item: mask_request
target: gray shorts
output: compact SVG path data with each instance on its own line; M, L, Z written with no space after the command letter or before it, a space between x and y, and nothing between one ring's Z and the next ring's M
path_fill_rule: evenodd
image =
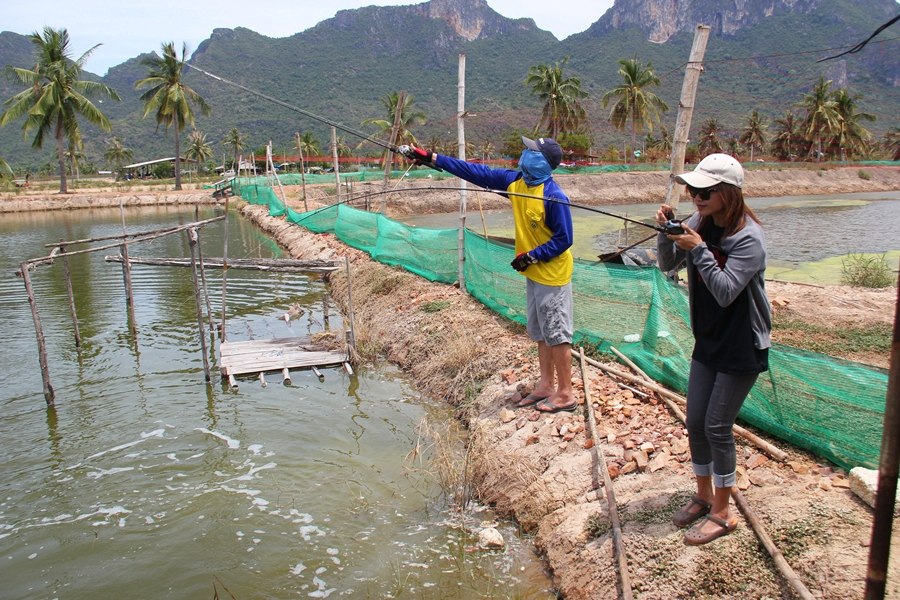
M543 341L551 346L567 343L572 344L574 324L573 309L573 297L571 283L561 286L547 286L527 279L526 290L527 316L527 333L531 339L538 342Z

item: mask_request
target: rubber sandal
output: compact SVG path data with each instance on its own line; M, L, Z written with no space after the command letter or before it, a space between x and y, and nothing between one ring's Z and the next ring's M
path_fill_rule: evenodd
M737 528L737 520L731 523L724 520L713 515L708 515L686 532L684 536L684 542L688 545L697 546L706 544L732 532ZM706 521L710 521L718 526L718 528L708 533L700 533Z
M679 528L683 528L693 523L697 520L707 515L711 509L711 504L695 495L690 500L688 504L681 508L673 515L672 520L673 524ZM700 507L699 510L692 510L695 505Z
M545 398L534 407L538 412L545 413L570 412L574 412L577 407L577 402L567 406L560 407L546 401Z
M523 398L519 401L513 404L513 408L523 408L531 406L546 400L550 396L538 396L533 394L529 394Z

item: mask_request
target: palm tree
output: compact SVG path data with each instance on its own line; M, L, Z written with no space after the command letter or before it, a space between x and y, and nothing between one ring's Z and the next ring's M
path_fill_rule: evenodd
M775 120L774 123L776 128L775 135L772 141L772 151L780 160L793 160L803 141L803 137L800 131L800 126L793 112L788 111L784 117Z
M35 32L27 37L36 47L35 66L31 69L7 67L7 72L27 87L4 103L8 107L0 116L0 127L26 114L23 129L26 135L34 133L32 148L41 149L46 135L52 133L56 141L56 149L60 178L60 193L68 193L66 174L65 141L72 145L79 137L78 116L108 132L111 128L109 120L90 100L90 96L101 94L118 101L118 93L104 84L79 79L88 57L100 44L95 45L74 62L70 56L68 30L45 27L42 34Z
M7 173L12 176L14 174L11 168L7 162L0 156L0 179Z
M362 125L371 125L377 127L381 136L390 139L395 120L399 122L396 136L392 141L395 145L410 144L418 144L417 139L411 130L414 125L424 125L427 121L425 114L413 108L413 97L402 92L392 92L380 99L386 111L386 118L369 118L362 121ZM389 159L393 162L393 153L385 150L381 158L383 162ZM365 140L358 145L362 146ZM397 117L399 112L399 121Z
M113 168L116 173L116 180L120 177L124 164L133 160L133 154L132 150L124 146L123 141L117 137L113 137L107 141L107 145L104 154L104 158L109 166Z
M762 150L765 146L767 142L767 126L763 117L759 114L758 110L754 109L749 116L739 138L739 142L750 148L750 162L754 161L754 150L758 147Z
M656 153L665 158L669 157L673 146L673 141L670 133L665 125L661 125L660 130L660 137L658 138L653 137L650 133L647 134L645 143L648 150Z
M550 138L558 139L562 133L574 133L581 129L586 120L586 113L579 100L588 96L588 92L582 91L580 79L573 77L564 77L563 69L569 58L567 55L562 61L550 66L542 64L530 67L525 82L540 99L544 103L540 120L533 131L547 131Z
M141 61L148 69L149 73L147 77L136 81L134 85L136 89L149 88L140 98L144 103L143 118L155 111L157 126L164 125L167 131L173 124L175 129L175 190L181 190L180 154L181 150L180 136L186 124L194 126L194 111L192 105L196 105L204 115L210 114L210 108L204 99L184 82L183 77L186 62L187 46L183 43L181 57L177 57L173 42L162 43L162 57L154 56L145 58Z
M233 157L232 168L235 172L239 169L238 158L246 143L246 138L236 127L232 127L225 136L222 142L224 145L231 148Z
M636 144L636 136L646 128L649 132L653 131L654 123L660 121L662 113L668 110L667 104L660 98L645 88L660 85L660 80L654 73L650 61L645 68L637 59L623 59L618 62L621 66L618 72L623 79L622 84L605 93L601 98L604 109L614 100L608 120L616 129L623 130L630 119L632 127L632 149Z
M883 135L883 144L888 151L891 156L892 154L892 160L900 160L900 127L894 127Z
M722 152L722 144L718 136L723 134L719 121L715 117L711 117L702 123L699 132L700 139L698 144L700 152L705 155Z
M813 148L815 148L817 161L823 156L823 144L826 140L830 140L838 131L840 119L836 103L829 89L832 82L821 77L810 92L804 96L798 106L807 112L803 124L803 129L806 139L811 142Z
M213 152L212 148L206 139L206 135L198 130L194 129L188 136L188 147L185 153L185 158L198 162L198 167L207 161L213 156Z
M833 96L836 110L840 117L837 131L832 141L834 153L841 153L845 151L851 156L864 153L873 137L870 131L862 125L861 121L875 122L876 117L869 113L858 111L858 101L862 97L858 95L851 95L848 90L842 88L834 92Z

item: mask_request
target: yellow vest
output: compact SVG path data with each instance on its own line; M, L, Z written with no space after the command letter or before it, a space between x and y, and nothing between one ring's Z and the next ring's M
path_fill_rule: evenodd
M544 183L531 187L520 177L508 187L508 191L518 194L526 194L535 198L513 195L508 196L511 202L515 226L515 249L516 255L529 251L549 241L554 233L545 225L545 208L543 198ZM549 261L541 261L529 266L523 273L526 277L540 284L551 286L561 286L570 283L573 271L574 261L571 251L567 250Z

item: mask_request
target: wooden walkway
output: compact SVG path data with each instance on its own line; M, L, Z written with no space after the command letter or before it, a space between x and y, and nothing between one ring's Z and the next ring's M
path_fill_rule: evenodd
M262 382L264 372L281 371L286 383L290 383L290 368L310 368L319 375L317 367L341 365L352 374L352 370L349 364L349 355L345 352L336 352L317 346L308 338L295 337L231 342L223 342L220 346L220 367L223 377L227 378L232 388L237 388L235 376L254 373L259 375Z

